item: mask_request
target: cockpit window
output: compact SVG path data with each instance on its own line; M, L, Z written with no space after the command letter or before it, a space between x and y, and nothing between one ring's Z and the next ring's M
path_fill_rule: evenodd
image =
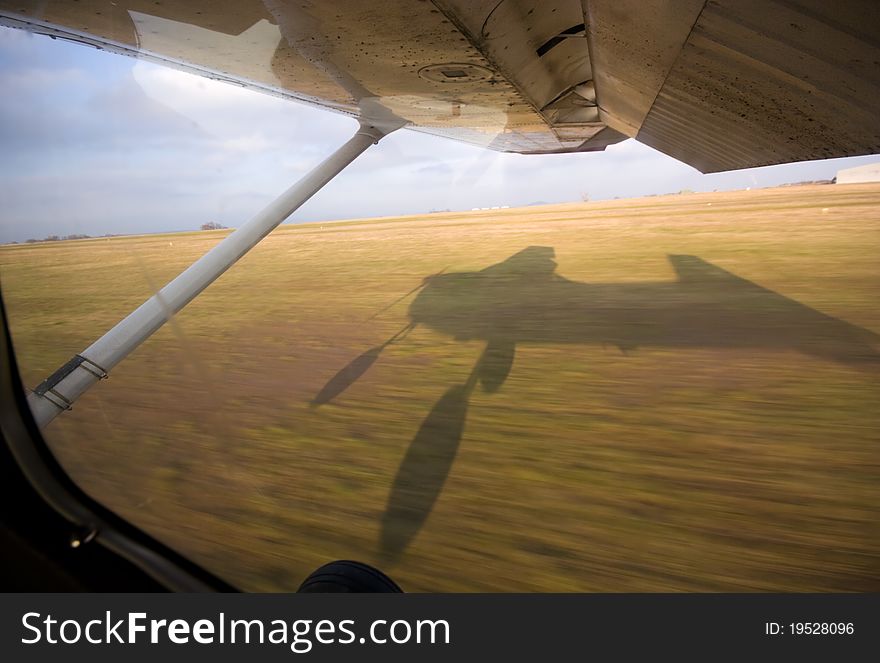
M313 569L333 559L358 559L380 567L408 591L860 591L876 585L878 378L880 371L880 316L876 304L880 184L830 184L835 172L870 160L823 162L706 176L631 141L598 154L506 155L402 130L370 150L88 392L43 432L64 467L88 494L243 590L294 590ZM356 126L352 119L140 61L0 28L2 179L2 292L23 380L31 389L129 313L348 138Z

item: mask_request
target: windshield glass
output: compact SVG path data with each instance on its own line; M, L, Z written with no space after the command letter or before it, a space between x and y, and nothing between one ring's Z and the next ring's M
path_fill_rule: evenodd
M403 129L371 149L124 361L45 430L46 439L70 475L94 498L244 590L294 590L313 569L336 558L376 564L408 591L860 591L877 585L878 434L880 184L830 184L837 171L872 159L836 160L707 176L630 140L602 153L530 156L502 154ZM23 382L33 389L350 137L353 119L140 61L0 28L2 179L2 290Z

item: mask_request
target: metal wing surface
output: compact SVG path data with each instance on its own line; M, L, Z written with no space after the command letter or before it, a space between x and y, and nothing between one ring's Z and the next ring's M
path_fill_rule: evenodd
M354 115L379 107L407 121L412 128L502 151L528 153L596 151L630 136L705 172L880 152L880 4L872 0L549 0L44 0L0 0L0 23L75 40L115 51L155 60L255 89Z

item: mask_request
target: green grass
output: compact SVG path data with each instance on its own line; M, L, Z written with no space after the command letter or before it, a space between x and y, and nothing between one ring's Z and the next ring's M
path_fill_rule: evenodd
M353 558L380 565L409 591L877 591L880 587L880 388L876 335L880 330L880 186L848 185L660 197L636 200L284 227L275 232L50 427L46 437L64 465L88 492L140 526L247 590L291 590L315 567L334 558ZM73 354L80 351L221 238L222 231L13 246L0 249L0 275L23 379L33 387ZM345 389L318 407L311 403L341 369L406 326L415 294L376 315L395 300L442 270L420 294L416 329L383 349L359 379L337 378ZM692 287L679 288L668 255L694 256L752 284L700 276ZM504 262L531 245L554 248L557 278L543 272L547 261ZM484 391L477 379L503 378L510 345L514 363L498 391ZM480 361L490 336L498 347Z

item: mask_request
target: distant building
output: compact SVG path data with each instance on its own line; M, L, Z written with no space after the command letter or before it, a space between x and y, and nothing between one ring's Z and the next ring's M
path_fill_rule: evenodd
M836 178L836 183L840 184L845 183L857 183L880 182L880 162L855 167L838 171Z

